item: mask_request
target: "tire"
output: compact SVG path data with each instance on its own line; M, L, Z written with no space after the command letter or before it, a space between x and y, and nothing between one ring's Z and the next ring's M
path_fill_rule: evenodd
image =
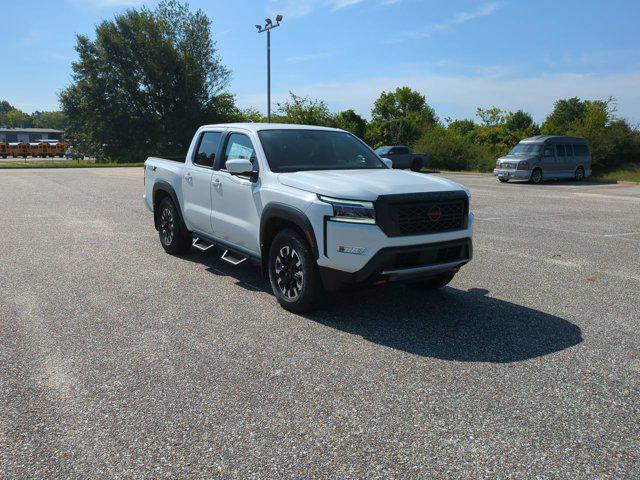
M424 290L434 290L442 288L451 282L451 280L455 277L455 273L448 272L439 276L420 281L415 282L411 282L407 284L410 288Z
M418 172L422 170L423 164L422 160L421 160L417 158L413 160L410 169L414 172Z
M156 210L158 231L161 245L167 253L176 254L187 252L191 248L192 237L186 228L171 198L165 197L159 204Z
M510 180L506 178L498 178L498 180L502 183L506 183Z
M274 239L269 249L268 266L269 279L274 295L282 307L290 312L301 313L310 311L320 306L325 298L325 292L321 280L318 267L307 242L300 232L294 229L285 229L278 233Z
M583 181L585 177L585 173L584 168L580 166L580 167L577 168L574 174L576 182L577 181Z
M530 177L529 182L533 184L541 184L543 181L543 177L542 170L539 168L535 168L532 172Z

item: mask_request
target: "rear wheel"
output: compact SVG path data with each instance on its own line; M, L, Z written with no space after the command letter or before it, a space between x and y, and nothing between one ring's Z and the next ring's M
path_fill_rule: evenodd
M530 177L529 182L534 184L538 184L542 183L543 179L543 177L542 170L539 168L535 168L532 172Z
M580 167L577 168L574 175L576 181L583 181L585 177L585 173L584 168L580 166Z
M192 238L178 213L177 209L170 197L165 197L158 206L156 211L159 236L162 246L167 253L176 254L185 252L190 249Z
M413 160L411 166L411 171L418 172L422 169L423 165L421 160L417 158Z
M454 277L456 273L448 272L432 278L415 282L411 282L407 284L410 288L424 290L434 290L439 289L449 284Z
M269 250L268 266L269 278L273 292L281 306L287 310L298 313L306 312L320 306L325 297L325 292L320 277L318 267L308 244L304 238L296 229L285 229L277 234L273 241Z

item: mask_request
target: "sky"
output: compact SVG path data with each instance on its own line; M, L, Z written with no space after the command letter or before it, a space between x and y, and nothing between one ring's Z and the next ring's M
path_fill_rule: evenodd
M266 112L266 35L257 33L254 25L268 16L284 15L282 25L272 32L272 103L283 100L289 92L325 100L333 111L352 108L367 118L378 94L406 85L423 93L441 118L473 118L477 107L495 106L512 111L523 108L540 123L551 110L556 99L577 96L584 99L616 98L619 116L640 124L640 2L636 0L537 0L442 1L428 0L277 0L253 1L191 0L191 9L201 8L213 21L213 36L224 64L233 71L229 89L241 107L252 106ZM92 36L96 24L130 8L154 7L157 1L131 0L0 0L1 9L6 18L26 17L22 31L14 30L0 41L0 57L4 66L13 66L0 75L0 97L28 112L59 109L57 93L70 83L76 33Z

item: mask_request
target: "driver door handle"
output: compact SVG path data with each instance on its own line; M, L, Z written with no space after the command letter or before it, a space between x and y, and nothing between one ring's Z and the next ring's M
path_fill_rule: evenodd
M212 179L212 183L216 188L220 187L221 183L221 181L220 179L216 177L213 181Z
M192 176L188 171L186 174L185 172L184 179L189 182L192 180Z

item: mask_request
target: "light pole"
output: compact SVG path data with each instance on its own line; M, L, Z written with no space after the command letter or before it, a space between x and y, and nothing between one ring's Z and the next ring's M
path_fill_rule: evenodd
M283 15L277 15L275 25L270 18L265 19L265 26L255 25L259 33L267 32L267 119L270 124L271 120L271 106L270 75L270 33L271 29L278 27L283 18Z

